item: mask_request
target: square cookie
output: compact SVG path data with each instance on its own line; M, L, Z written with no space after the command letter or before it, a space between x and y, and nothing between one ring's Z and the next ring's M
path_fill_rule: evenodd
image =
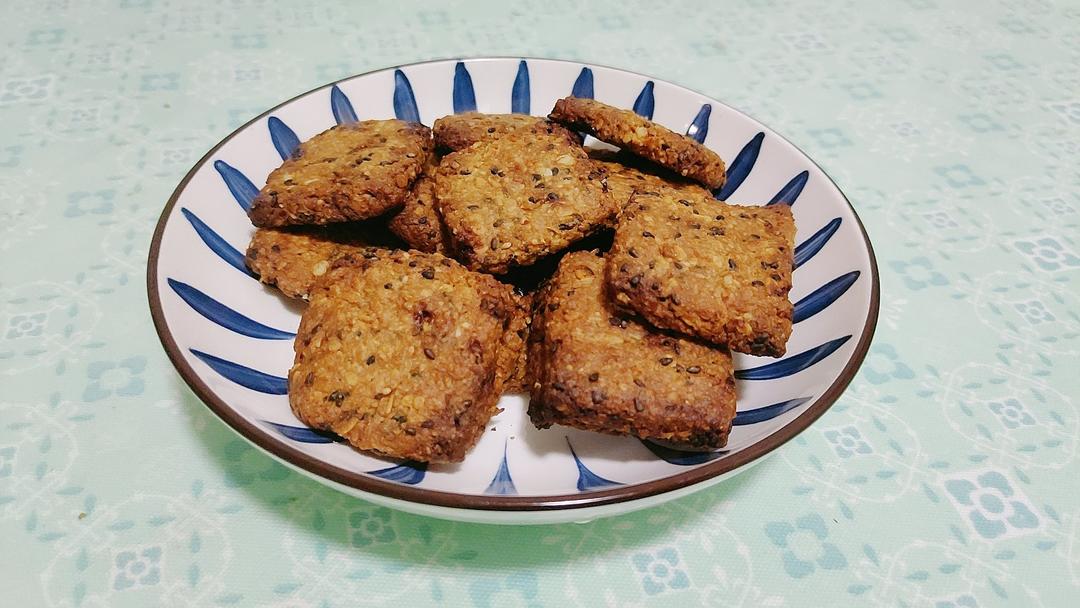
M589 149L588 153L595 163L604 170L608 186L620 210L625 207L634 192L658 193L663 191L708 196L710 191L697 184L630 154L597 149Z
M652 324L727 346L734 351L761 356L782 357L792 329L792 305L788 297L791 286L795 225L788 205L756 206L727 205L708 196L683 196L670 193L636 192L621 216L606 268L606 281L617 304L641 315Z
M599 228L612 224L616 208L600 170L591 161L584 150L564 129L553 126L543 131L516 131L498 138L479 142L443 158L436 172L437 205L449 232L454 255L472 269L502 274L512 267L530 265L541 257L561 251Z
M735 384L731 356L726 349L658 331L617 311L604 294L604 259L591 252L573 252L564 257L555 275L536 295L532 328L528 344L529 377L534 381L529 408L530 419L541 429L556 424L605 433L676 442L699 448L717 448L725 446L736 408Z

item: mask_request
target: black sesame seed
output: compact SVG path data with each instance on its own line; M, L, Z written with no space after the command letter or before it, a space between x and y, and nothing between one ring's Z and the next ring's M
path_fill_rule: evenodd
M641 279L641 275L636 275L632 277L631 278L629 282L631 286L632 287L637 287L640 283Z
M421 276L425 278L430 280L434 278L435 274L434 269L429 267L421 272Z
M349 393L348 391L344 391L336 390L329 394L325 399L326 401L331 402L335 404L335 406L340 407L342 402L348 397Z
M588 376L588 380L591 382L596 382L599 378L599 374L600 373L594 372Z
M694 365L695 366L690 366L686 368L686 371L691 374L698 374L701 370L702 369L698 366Z
M425 356L430 360L435 360L436 356L432 349L426 347L423 351Z
M631 247L630 249L629 247L628 253L631 257L636 258L638 257L638 254L635 248Z
M728 262L729 269L736 269L737 265L734 259L730 258L729 257Z
M659 360L659 361L662 366L666 366L669 365L673 362L673 358L669 357L664 357L660 359Z
M651 232L647 231L642 231L642 236L646 238L654 238L654 236Z
M753 286L762 286L765 284L761 281L759 280L755 280L751 282L752 287Z
M371 365L375 363L376 359L375 355L371 355L367 358L366 363L367 365Z

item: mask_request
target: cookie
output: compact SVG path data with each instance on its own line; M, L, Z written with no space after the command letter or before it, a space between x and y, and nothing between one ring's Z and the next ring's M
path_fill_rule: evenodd
M603 176L578 143L562 129L553 128L540 131L519 131L478 143L444 157L436 172L436 195L439 211L449 232L453 253L471 269L503 274L511 267L529 265L542 257L562 250L600 228L612 224L616 208Z
M532 302L533 294L514 294L514 307L511 313L510 322L507 330L503 335L503 346L497 364L497 379L502 387L501 392L506 393L527 393L530 383L526 378L526 344L530 329Z
M276 287L287 297L306 300L314 283L329 270L334 261L347 255L364 255L369 253L375 240L367 236L367 231L350 224L343 224L331 229L320 227L300 227L288 229L257 228L247 249L245 259L246 264L258 277L261 282Z
M487 275L471 272L445 256L408 251L380 251L372 258L343 258L314 288L295 341L295 362L289 373L289 400L294 413L309 426L337 433L357 448L422 462L459 462L477 441L495 411L501 390L498 366L505 335L517 306L510 288Z
M619 312L604 294L604 259L591 252L574 252L564 257L556 273L537 294L528 346L529 375L533 380L528 415L540 429L556 424L605 433L674 442L698 448L719 448L725 446L737 405L731 355L726 349L659 331Z
M519 129L546 129L549 122L546 118L521 114L487 114L475 112L467 112L445 116L436 120L433 126L433 135L436 146L441 149L454 151L466 148L475 143L483 140L500 137Z
M595 163L605 170L608 186L620 209L628 203L632 194L636 191L659 193L665 191L695 195L709 195L709 191L697 184L662 168L650 164L629 154L591 148L588 153Z
M725 164L722 159L713 151L689 137L674 132L631 111L613 107L594 100L570 97L558 100L548 118L575 130L588 132L601 140L629 151L671 170L681 176L698 182L712 189L720 188L726 180Z
M429 129L423 125L396 120L360 121L336 126L301 144L293 157L271 172L249 211L250 220L258 227L279 227L289 225L324 224L373 218L400 206L413 182L421 172L433 148Z
M438 252L443 253L447 252L445 229L435 207L435 187L433 174L435 166L433 161L425 169L423 174L417 178L405 199L401 210L389 220L388 227L411 248L427 253Z
M656 194L636 192L621 216L606 268L606 281L617 304L635 311L655 326L693 335L715 343L727 344L731 350L761 356L782 357L792 329L792 305L788 296L791 286L795 224L788 205L774 205L765 207L728 205L709 196L681 197L667 193Z

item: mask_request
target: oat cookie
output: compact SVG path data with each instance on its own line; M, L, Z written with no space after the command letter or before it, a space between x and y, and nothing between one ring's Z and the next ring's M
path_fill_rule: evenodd
M424 252L438 252L443 253L447 252L445 228L435 208L434 161L425 168L424 172L414 183L408 195L406 196L401 210L389 220L388 227L412 248Z
M454 255L472 269L501 274L513 266L527 266L544 256L561 251L599 228L612 224L616 208L603 177L579 144L563 130L548 130L510 133L502 137L478 143L444 157L436 172L437 205L449 232Z
M709 191L697 184L679 176L668 170L650 164L629 154L591 148L588 153L595 163L605 170L608 186L620 209L625 207L634 191L651 192L671 191L695 195L708 195Z
M720 188L726 180L725 166L722 159L713 151L689 137L676 133L629 110L619 109L594 100L569 97L557 101L549 118L572 129L588 132L601 140L632 152L712 189Z
M552 127L546 118L521 114L487 114L475 112L467 112L458 114L448 115L436 120L433 127L434 140L437 147L444 150L457 151L480 141L500 137L520 129L546 130Z
M421 172L433 148L429 129L423 125L396 120L382 120L351 123L334 127L301 144L295 155L271 172L249 211L252 222L258 227L277 227L289 225L322 224L365 219L378 216L401 205L412 183Z
M532 294L514 293L514 306L507 329L503 335L503 345L497 364L497 374L503 393L528 393L530 383L526 378L526 344L531 324Z
M637 192L623 212L608 259L605 278L617 305L632 309L654 325L727 345L731 350L761 356L783 356L792 328L792 305L788 297L791 286L795 225L789 206L776 204L768 207L728 205L708 196L682 197L668 193L654 194Z
M528 343L530 377L534 380L529 407L530 417L539 428L560 424L593 431L677 442L700 448L717 448L725 446L736 408L735 386L731 356L726 349L661 332L618 312L604 294L604 260L591 252L575 252L564 256L557 272L535 297L533 324Z
M478 439L496 408L501 389L497 364L516 304L509 288L487 275L470 272L446 256L409 251L379 251L375 256L341 259L314 289L295 341L296 360L289 374L289 400L295 414L308 425L339 434L357 448L424 462L460 462Z
M376 243L374 239L367 236L370 231L350 223L338 225L331 229L323 227L298 227L287 229L276 229L262 228L257 229L247 249L245 259L246 264L259 278L261 282L276 287L287 297L306 300L314 283L329 270L334 261L346 255L363 255Z

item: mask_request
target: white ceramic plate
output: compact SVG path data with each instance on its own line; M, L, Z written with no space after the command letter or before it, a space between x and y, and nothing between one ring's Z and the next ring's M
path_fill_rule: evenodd
M426 62L364 74L305 93L252 120L219 143L185 177L167 204L154 234L148 269L149 300L158 333L173 363L197 395L235 431L291 467L350 494L407 511L439 517L491 523L545 523L586 520L647 507L708 486L745 468L807 427L829 407L851 379L868 349L879 309L877 272L871 246L853 209L832 181L801 151L757 121L717 101L673 84L618 69L543 59L479 58ZM298 143L341 121L397 117L431 124L439 116L462 111L547 114L556 100L572 93L636 111L713 148L728 162L728 182L716 197L739 204L792 204L797 226L796 268L792 292L796 323L783 360L736 355L738 416L726 450L713 453L682 453L629 438L612 437L559 427L539 431L528 422L525 397L507 396L479 443L461 465L428 467L370 456L303 426L290 411L285 390L301 308L258 282L245 270L242 253L254 231L244 211L267 176Z

